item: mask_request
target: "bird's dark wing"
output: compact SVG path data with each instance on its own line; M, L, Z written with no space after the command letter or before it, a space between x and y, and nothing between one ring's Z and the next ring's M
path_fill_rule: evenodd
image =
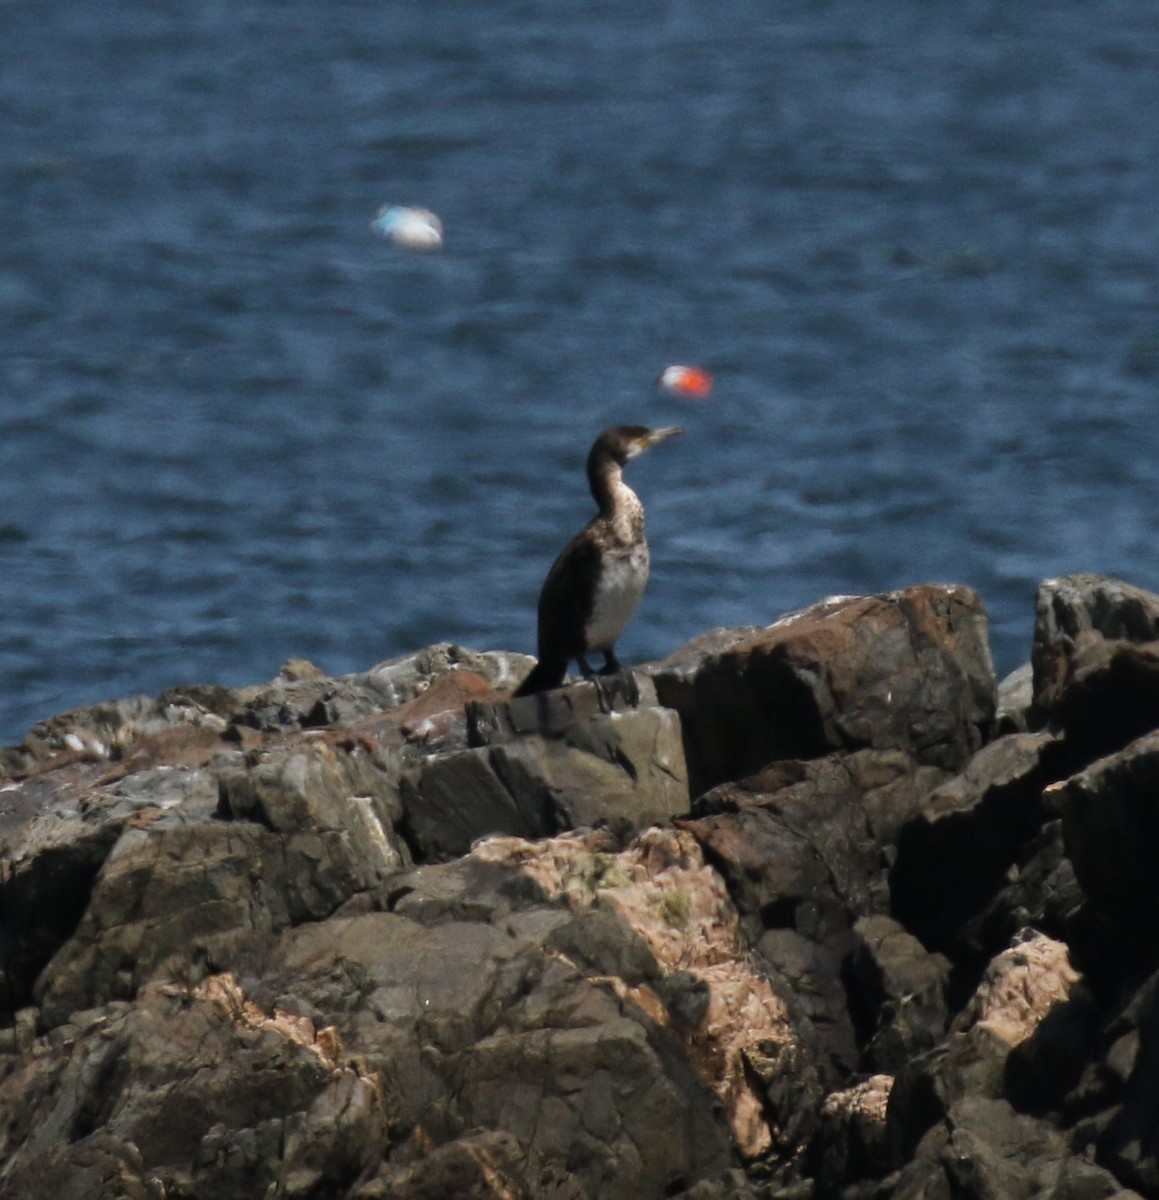
M600 545L589 527L572 539L552 565L541 591L538 608L538 657L574 659L586 652L584 629L591 614L601 565Z
M513 694L513 699L560 687L565 677L567 668L567 660L553 660L541 658Z

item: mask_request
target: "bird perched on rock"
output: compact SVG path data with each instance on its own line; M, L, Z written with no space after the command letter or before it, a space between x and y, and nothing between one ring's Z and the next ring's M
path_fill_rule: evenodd
M595 676L587 656L599 650L606 662L600 674L613 674L621 669L613 647L641 599L649 574L649 552L645 535L644 509L636 493L622 480L623 466L660 442L685 431L679 427L652 429L641 426L616 426L601 432L588 455L587 472L590 488L600 511L567 545L551 567L541 591L538 607L538 663L514 694L521 697L561 685L570 660L576 660L585 679Z

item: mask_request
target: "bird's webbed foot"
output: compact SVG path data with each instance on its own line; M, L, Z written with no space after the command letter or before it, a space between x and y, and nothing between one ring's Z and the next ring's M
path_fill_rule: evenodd
M635 675L630 671L622 670L614 674L609 675L602 673L590 681L595 685L602 712L609 713L615 711L618 705L621 709L625 707L638 707L640 700L640 690Z
M593 670L585 657L581 656L576 660L584 678L595 686L601 710L606 714L615 711L617 702L633 707L639 705L639 687L632 672L625 670L611 650L602 652L605 660L604 665L598 672Z

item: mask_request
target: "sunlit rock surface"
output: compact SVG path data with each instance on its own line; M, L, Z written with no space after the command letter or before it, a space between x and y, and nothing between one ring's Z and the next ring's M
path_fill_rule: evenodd
M1031 1198L1062 1200L1159 1194L1159 1096L1157 815L1159 598L1114 580L1079 576L1040 585L1032 665L997 689L981 600L968 587L921 585L880 596L832 598L767 625L714 631L634 674L510 701L527 657L440 645L341 679L294 660L271 683L235 690L205 685L103 704L40 722L20 746L0 752L0 1194L27 1197L540 1198Z

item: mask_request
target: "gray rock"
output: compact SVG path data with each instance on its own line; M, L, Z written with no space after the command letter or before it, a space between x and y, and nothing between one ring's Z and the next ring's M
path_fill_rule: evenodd
M1104 1102L1121 1097L1122 1104L1114 1108L1098 1138L1097 1149L1100 1164L1113 1170L1116 1176L1148 1195L1154 1195L1159 1189L1159 977L1153 975L1132 998L1126 1016L1127 1030L1110 1046L1101 1066L1104 1072L1114 1075L1127 1075L1125 1086L1113 1089Z
M602 715L629 712L640 707L656 707L658 702L655 687L650 677L640 672L627 672L527 696L495 702L473 702L467 706L468 740L471 746L497 745L536 735L548 738L562 737L577 726Z
M980 1099L1005 1100L1008 1094L1010 1058L1015 1051L1026 1047L1048 1020L1069 998L1080 977L1069 962L1066 946L1028 929L1005 951L993 960L969 1003L952 1022L949 1038L901 1067L889 1100L888 1124L894 1161L900 1162L910 1157L932 1124L942 1120L959 1104ZM1081 1038L1076 1053L1082 1050Z
M417 854L428 859L464 854L478 837L499 833L533 838L608 821L636 829L686 813L690 804L679 719L671 710L652 707L594 715L563 726L556 736L520 736L510 729L492 745L430 758L411 780L405 781L401 792L407 827Z
M1112 1173L1070 1152L1063 1137L1046 1123L1015 1111L1001 1099L965 1098L954 1105L944 1121L919 1147L916 1159L903 1169L890 1196L895 1200L936 1200L1119 1200L1143 1200L1138 1192L1126 1190Z
M920 1053L934 1047L944 1036L949 1017L946 996L950 964L944 956L930 953L894 919L879 915L861 918L854 926L855 945L844 970L850 1010L857 1027L862 1050L862 1070L894 1074Z
M981 605L968 589L928 587L824 603L764 630L717 631L648 671L510 702L500 692L524 673L526 660L439 646L337 681L300 662L257 689L179 688L157 699L99 706L51 721L0 766L0 894L5 920L0 1055L0 1193L25 1197L397 1197L476 1196L886 1200L890 1197L1081 1199L1158 1191L1154 993L1131 982L1156 966L1159 903L1152 877L1151 738L1087 764L1098 738L1124 735L1097 711L1125 678L1132 720L1145 719L1150 627L1125 593L1067 626L1055 604L1048 638L1065 667L1046 733L993 736L994 692ZM1003 685L1003 723L1032 724L1023 680ZM690 804L685 752L709 790ZM1092 979L1080 984L1063 941Z
M697 818L684 825L702 844L713 860L719 863L738 907L766 928L790 928L818 942L849 929L855 914L885 909L887 899L874 847L868 838L864 813L844 795L818 791L804 800L773 783L768 794L749 790L766 786L757 776L743 787L731 785L738 798L736 811ZM713 802L720 803L723 797L717 792Z
M1043 1200L1143 1200L1139 1193L1124 1189L1118 1179L1110 1172L1084 1159L1073 1156L1066 1159L1056 1182L1049 1192L1044 1195Z
M153 813L148 821L123 819L105 826L118 834L114 847L101 864L76 933L43 970L35 988L46 1024L63 1021L71 1011L130 996L144 983L176 973L194 983L208 971L242 967L272 933L290 923L323 918L358 893L368 891L409 862L409 851L394 830L402 812L395 780L356 742L345 748L324 737L307 735L223 762L214 775L196 779L212 787L214 807L204 803L204 793L176 790L170 811ZM153 787L154 806L165 796L164 786ZM213 819L217 814L236 819L230 824Z
M284 1138L290 1142L289 1162L301 1171L306 1165L292 1151L295 1133L313 1121L326 1130L315 1142L316 1161L326 1163L331 1179L352 1181L385 1147L386 1119L370 1080L332 1058L310 1024L260 1014L234 987L218 983L195 991L170 987L147 990L133 1002L79 1014L68 1035L68 1055L34 1054L0 1084L0 1110L21 1115L0 1134L0 1185L9 1195L36 1196L135 1194L162 1197L184 1178L191 1194L211 1194L230 1200L262 1194L281 1172ZM102 1191L88 1183L95 1153L131 1175L122 1192Z
M903 752L866 750L804 762L780 762L740 783L720 785L696 801L696 818L680 824L699 840L724 877L756 949L792 1001L802 1035L842 1074L858 1069L860 1056L853 1023L867 1020L863 1006L852 1020L845 964L856 942L851 931L859 918L888 912L889 900L886 872L895 834L918 809L929 787L947 777L935 768L918 766Z
M1044 581L1039 585L1036 600L1036 620L1032 657L1035 703L1044 713L1052 710L1072 681L1084 650L1104 642L1139 645L1159 641L1159 596L1118 580L1093 574L1078 574Z
M93 886L107 857L127 829L171 829L210 820L217 805L217 771L241 755L235 750L226 749L215 732L203 741L195 730L193 740L168 738L163 743L171 761L158 763L153 753L141 757L142 766L71 761L7 785L2 797L11 819L6 829L0 828L0 910L4 915L0 1013L29 1004L34 979L76 929L90 901Z
M34 995L41 1007L41 1024L48 1029L67 1020L72 1013L117 999L131 999L145 982L175 976L196 982L214 970L258 962L270 934L290 923L289 901L301 895L292 871L302 861L288 862L282 839L254 825L227 824L214 826L186 826L162 830L132 829L123 834L101 868L81 923L37 979Z
M512 688L520 682L534 662L531 656L503 651L480 652L449 643L438 643L419 651L383 662L363 673L347 678L362 679L384 697L384 707L394 707L412 699L429 688L434 680L454 670L464 669L480 674L497 690Z
M527 1145L531 1181L558 1178L559 1163L583 1164L587 1194L621 1200L650 1196L661 1197L694 1170L704 1150L705 1113L698 1118L678 1079L665 1079L661 1060L642 1027L630 1019L588 1026L516 1033L480 1042L468 1061L460 1099L476 1124L505 1126Z
M1060 814L1065 846L1079 883L1090 903L1107 950L1136 976L1150 971L1159 959L1155 941L1159 933L1159 878L1154 871L1159 842L1159 733L1150 734L1049 790L1049 805Z
M107 760L128 741L172 725L190 723L188 714L167 710L166 706L146 696L135 696L70 711L37 723L28 733L21 747L6 750L0 769L0 776L19 777L34 773L48 761L77 755L90 760ZM205 721L220 732L222 722Z
M410 703L432 687L435 682L456 671L468 671L484 678L494 689L515 686L535 660L527 656L502 652L479 652L449 643L441 643L381 663L365 671L332 678L320 675L283 674L267 685L237 693L225 714L231 721L261 729L287 729L349 723Z
M401 772L369 752L356 741L342 746L327 737L301 738L250 752L243 763L219 773L220 816L254 821L280 834L343 834L352 871L349 893L366 889L376 879L410 863L409 852L394 830L404 814L399 794Z
M612 992L590 982L565 958L547 957L529 938L490 925L456 921L421 926L397 914L372 914L292 931L283 938L278 986L335 1017L346 1050L379 1074L391 1098L391 1121L396 1130L414 1130L403 1142L366 1195L393 1195L392 1186L414 1187L427 1168L397 1167L429 1153L428 1142L453 1143L470 1129L503 1131L505 1147L519 1146L520 1176L533 1191L567 1168L583 1180L581 1195L660 1196L677 1180L722 1167L726 1145L708 1093L639 1011L623 1010ZM604 967L623 956L593 949L602 939L609 947L624 938L621 928L587 926L587 933L554 939L557 946L582 944ZM446 1148L443 1160L458 1160L458 1152Z
M850 1010L850 999L843 980L843 966L849 951L849 936L835 936L819 942L792 929L774 928L765 931L756 943L758 958L765 963L780 992L790 998L799 1038L817 1049L831 1071L826 1072L825 1083L830 1086L836 1078L847 1078L859 1065L859 1052Z
M516 1193L542 1194L569 1180L582 1196L661 1197L721 1176L729 1164L729 1142L716 1097L667 1028L626 997L636 987L653 996L649 1011L666 1012L652 985L673 1000L672 1016L695 1026L706 1010L676 976L666 980L637 934L611 910L567 911L496 860L402 870L376 893L401 911L338 916L274 930L237 952L231 973L195 976L197 961L230 959L231 947L215 942L204 911L183 929L191 962L180 959L177 936L165 941L171 981L135 986L163 939L144 922L162 880L155 869L145 890L126 888L126 918L103 948L112 964L135 952L138 968L121 1001L73 1014L0 1079L0 1192L18 1183L21 1196L98 1195L96 1172L123 1177L123 1195L210 1194L230 1200L276 1191L286 1195L426 1196L460 1185L466 1194L505 1179ZM246 892L255 912L274 908L260 890L265 870L255 851L296 835L236 821L216 827L218 836L248 841ZM151 849L155 860L187 864L207 877L190 892L212 891L224 868L206 859L202 842L178 845L171 838L208 832L195 827L175 830ZM102 962L53 975L102 979ZM67 1006L60 988L46 999L46 1011ZM131 850L124 845L106 863L106 874Z
M359 1185L350 1195L350 1200L471 1200L492 1200L497 1196L521 1197L527 1194L524 1188L527 1148L514 1135L498 1129L470 1133L439 1146L413 1161L381 1169L374 1178Z
M1067 943L1087 968L1104 955L1089 904L1077 880L1071 860L1066 855L1059 819L1047 820L1019 849L1016 860L1008 865L1002 884L975 916L969 917L959 928L956 938L966 962L977 963L996 947L1009 943L1020 929L1029 925Z
M1019 732L1031 732L1037 721L1037 715L1034 710L1034 680L1033 665L1029 662L1016 669L1001 680L997 688L997 707L995 717L996 733L1000 735Z
M141 742L173 730L196 729L220 735L231 725L266 731L283 731L358 720L412 703L445 677L456 672L478 675L492 691L513 687L535 661L529 656L504 652L481 652L449 643L441 643L380 663L366 671L330 678L311 664L292 659L271 682L235 690L217 685L188 685L171 688L158 697L137 696L74 710L38 723L29 732L22 746L0 750L0 778L19 778L72 761L106 761L124 759Z
M1005 1101L971 1097L959 1102L948 1115L949 1142L940 1159L950 1178L952 1190L967 1197L987 1198L991 1197L1030 1198L1057 1185L1067 1155L1064 1138L1043 1123L1014 1112Z
M1010 868L1030 855L1029 847L1047 816L1041 801L1042 786L1054 775L1048 757L1058 738L1047 732L1002 736L979 751L961 774L932 791L920 813L903 829L890 882L894 915L929 948L955 956L969 955L977 971L1001 946L971 944L972 922L1008 881Z
M35 1161L28 1165L18 1163L7 1171L8 1194L15 1197L51 1196L69 1200L108 1200L111 1196L121 1200L166 1200L163 1185L143 1165L139 1151L133 1143L100 1130L66 1147L50 1161Z
M1038 590L1033 654L1035 708L1057 728L1066 729L1072 750L1072 770L1159 726L1159 596L1116 580L1092 575L1078 575L1044 581Z
M820 1121L810 1147L811 1174L815 1177L823 1194L851 1195L847 1185L853 1181L878 1178L886 1174L889 1166L888 1142L886 1135L886 1111L892 1080L889 1075L874 1075L853 1086L830 1094L823 1105Z
M817 757L833 750L900 749L927 763L952 770L960 768L989 732L995 713L995 682L983 606L975 591L964 587L925 585L877 596L836 598L781 619L769 628L723 649L707 651L689 683L688 651L650 668L661 703L678 709L683 722L694 790L746 776L777 760Z
M892 1197L909 1199L941 1197L968 1200L1030 1200L1051 1195L1058 1185L1069 1155L1063 1137L1040 1121L1017 1113L1002 1099L968 1098L959 1101L919 1147L915 1161L902 1171Z
M741 912L759 916L764 927L794 927L810 936L824 938L826 930L845 930L860 916L887 910L889 900L884 871L889 838L917 811L930 783L946 778L941 772L916 770L912 759L897 752L865 751L807 761L782 761L740 782L722 785L701 797L694 806L694 819L684 824L717 860Z

